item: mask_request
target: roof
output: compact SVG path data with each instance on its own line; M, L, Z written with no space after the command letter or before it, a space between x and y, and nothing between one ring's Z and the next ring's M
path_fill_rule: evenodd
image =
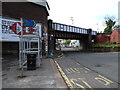
M26 1L34 3L38 5L44 6L47 10L48 14L50 9L50 8L46 0L26 0Z

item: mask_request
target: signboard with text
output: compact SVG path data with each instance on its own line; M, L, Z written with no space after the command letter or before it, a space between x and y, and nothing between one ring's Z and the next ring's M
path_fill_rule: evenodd
M38 32L41 36L41 24L35 24L35 22L31 20L23 20L23 23L24 27L23 25L24 28L21 27L21 21L20 20L6 19L0 18L0 41L4 41L17 42L19 41L19 35L23 34L21 33L26 34L36 34L37 33L38 35Z

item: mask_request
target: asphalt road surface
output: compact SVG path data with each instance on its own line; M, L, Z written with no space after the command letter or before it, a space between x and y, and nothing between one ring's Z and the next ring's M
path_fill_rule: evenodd
M69 79L75 89L76 88L91 88L91 90L94 90L94 88L108 88L114 90L119 87L118 74L118 54L117 52L101 53L89 53L77 52L73 51L67 52L64 51L64 56L60 58L56 59L56 60L60 66L63 71ZM82 89L84 90L86 89Z

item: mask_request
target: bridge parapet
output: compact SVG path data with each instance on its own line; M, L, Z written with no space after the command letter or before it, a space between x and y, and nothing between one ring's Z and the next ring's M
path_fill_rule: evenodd
M69 32L77 33L84 34L89 34L89 29L82 28L69 25L62 24L58 23L54 23L53 21L52 26L52 30L62 31ZM92 31L91 35L92 34L93 35L97 35L97 31Z

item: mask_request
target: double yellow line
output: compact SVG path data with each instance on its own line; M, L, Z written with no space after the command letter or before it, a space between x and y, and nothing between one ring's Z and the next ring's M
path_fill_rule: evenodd
M58 61L54 61L60 73L65 81L65 83L69 86L67 87L71 90L73 90L73 86L69 79L68 78L63 71L60 66L57 62Z

